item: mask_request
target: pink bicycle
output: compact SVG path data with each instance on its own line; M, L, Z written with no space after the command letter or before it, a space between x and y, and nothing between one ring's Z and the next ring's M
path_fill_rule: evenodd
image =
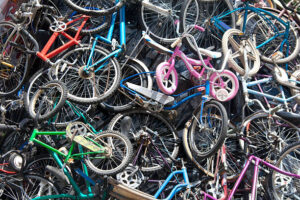
M234 73L228 70L224 70L228 60L229 56L227 53L224 59L223 64L220 70L216 70L210 62L212 59L216 59L222 57L222 53L218 52L214 52L203 48L198 48L198 55L200 59L198 60L187 57L180 49L182 45L182 39L189 36L197 47L196 42L193 36L188 33L193 29L196 29L203 32L205 28L195 25L188 27L186 31L182 34L177 33L181 36L170 46L176 50L168 52L171 56L167 62L164 62L158 65L156 69L156 81L158 86L160 90L166 94L171 95L176 91L178 84L178 75L175 66L176 57L179 57L185 64L191 75L191 79L194 83L199 84L209 80L210 84L210 95L214 98L219 101L228 101L232 99L236 94L239 88L238 80ZM203 60L202 54L208 57Z

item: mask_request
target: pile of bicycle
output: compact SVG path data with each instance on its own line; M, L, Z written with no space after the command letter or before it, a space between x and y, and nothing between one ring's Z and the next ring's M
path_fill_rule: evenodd
M19 0L14 11L10 11L5 20L0 23L0 199L209 199L280 199L289 200L300 199L300 69L300 0L66 0Z

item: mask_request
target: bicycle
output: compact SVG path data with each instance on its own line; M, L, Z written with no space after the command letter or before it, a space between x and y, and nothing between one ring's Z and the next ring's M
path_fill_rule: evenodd
M201 1L188 0L183 7L181 21L183 31L189 24L198 24L204 27L209 33L201 36L200 40L205 38L210 41L213 38L219 38L216 40L220 41L224 32L231 28L235 28L232 24L228 24L228 17L234 15L235 12L245 11L244 18L241 28L243 33L256 36L257 37L252 39L255 41L256 47L260 52L262 61L273 63L272 59L270 57L274 52L281 51L285 56L277 60L277 64L281 64L286 63L295 58L299 51L299 41L298 33L290 23L290 22L282 19L268 11L260 8L256 8L250 5L251 0L244 0L244 6L226 11L223 10L220 14L211 16L208 20L204 21L197 12L201 12L201 10L195 11L192 7L198 8L197 4L201 5ZM256 13L260 20L253 24L248 23L248 16L251 12ZM188 45L196 51L197 49L191 41L187 41ZM188 14L192 19L188 19L187 13L190 8L194 14ZM262 30L257 29L258 25L264 26ZM263 31L267 31L269 35L263 35ZM214 45L220 47L217 43L213 43L209 45ZM267 48L273 44L274 48ZM198 35L197 40L200 39ZM255 29L254 34L252 31ZM232 16L231 19L235 19ZM259 40L258 38L263 38Z
M210 61L213 58L220 58L222 54L218 52L213 52L202 48L198 48L198 52L199 60L189 58L180 50L182 39L188 37L192 37L189 33L192 29L196 29L203 32L205 30L198 26L190 26L171 46L175 49L171 57L168 62L164 62L158 65L156 69L156 81L159 88L164 93L169 95L175 92L177 88L178 82L178 76L175 67L175 58L178 57L185 63L185 65L190 72L192 77L195 80L199 80L200 83L207 81L209 77L209 86L205 86L210 88L210 95L216 99L220 101L228 101L232 99L236 94L238 90L239 86L238 81L236 77L233 73L229 71L224 69L227 63L228 58L228 54L225 54L222 66L220 70L215 70ZM147 41L151 44L151 40L148 36L144 36ZM204 60L202 54L206 55L208 58ZM199 70L195 70L194 66L198 66ZM206 73L207 78L204 78L204 73ZM194 38L191 39L195 42L195 46L196 44ZM179 24L177 30L179 29Z
M300 177L299 173L295 167L292 166L295 164L290 162L289 159L293 159L293 162L299 162L299 151L296 149L299 148L299 142L287 147L282 153L277 162L275 166L259 158L252 155L249 155L246 163L240 175L236 181L233 188L230 190L228 189L226 184L223 184L222 186L224 190L224 196L220 199L232 199L237 190L237 189L246 173L251 163L254 164L254 173L251 188L251 198L255 199L257 195L257 187L258 177L260 169L263 171L269 172L259 165L263 165L273 170L272 173L272 180L271 193L269 193L272 198L280 199L278 192L282 196L291 198L292 197L297 198L299 191L296 185L292 186L291 184L299 182ZM206 199L218 199L201 190L200 194ZM289 180L287 185L281 182L275 182L276 188L274 188L274 179L285 179ZM223 183L227 183L226 182L226 174L223 179ZM284 190L291 191L287 194ZM226 156L224 161L226 163ZM293 170L292 173L288 171ZM283 165L283 161L286 161Z
M62 58L58 59L54 62L50 61L50 59L73 46L79 44L79 39L81 31L89 18L88 16L80 16L66 23L56 20L49 28L54 32L44 48L38 53L39 46L37 42L25 29L20 29L23 24L15 24L7 22L2 22L2 30L6 25L11 32L8 32L9 39L4 42L4 52L8 51L6 47L21 49L21 51L27 55L27 65L25 65L25 72L23 78L13 90L12 93L17 91L22 85L28 72L28 54L35 54L52 67L56 69L51 71L52 79L57 79L64 80L68 88L72 88L69 92L68 96L75 101L82 103L92 103L101 101L113 94L117 87L120 77L120 70L118 62L114 58L107 56L109 53L101 47L95 48L93 53L90 52L87 46L82 45L82 48L76 48L75 50L67 51ZM80 88L76 87L71 87L75 83L70 81L65 76L66 70L70 76L72 71L80 74L79 80L83 82L86 87L90 89L84 92L86 93L80 95L75 93ZM16 42L12 42L11 39L20 37L27 37L34 45L33 52L23 45L19 46ZM78 55L78 53L86 53L88 57L88 62L82 64L81 68L77 67L67 67L67 65L72 66L81 63L76 63L78 59L70 56ZM68 39L68 42L50 52L49 51L50 47L54 44L55 41L61 34ZM81 20L82 21L74 37L70 36L66 31L70 25L72 25ZM107 74L107 78L98 79L97 84L90 81L94 79L102 72ZM101 64L98 62L95 66L91 60L95 57L101 58L102 56L106 57ZM14 68L13 64L5 63L8 69ZM65 73L58 74L57 71L59 67L61 72L66 69ZM74 59L72 63L68 62L67 59ZM104 83L105 87L101 89L100 84ZM62 75L62 77L57 77L58 75ZM100 27L104 28L105 24ZM94 67L92 71L90 67Z
M153 196L138 190L130 188L127 186L120 183L112 178L108 178L108 183L113 187L110 192L110 195L114 197L120 198L120 197L124 198L143 199L152 200L157 199L164 190L169 183L170 183L171 179L177 175L182 175L184 180L182 183L178 183L171 191L165 199L171 199L182 190L186 190L183 193L183 198L185 199L189 197L190 195L195 198L195 196L191 189L199 184L199 181L198 181L194 183L190 183L186 168L183 161L180 162L182 162L182 166L181 170L176 170L169 174L169 175L166 179Z

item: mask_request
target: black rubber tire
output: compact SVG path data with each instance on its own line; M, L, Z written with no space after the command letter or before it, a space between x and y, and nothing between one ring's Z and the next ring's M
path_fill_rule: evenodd
M72 9L79 12L79 13L84 14L91 16L108 15L109 15L120 9L124 4L125 1L124 0L120 0L118 3L111 7L106 9L96 10L92 10L86 9L82 7L77 5L71 0L64 0L65 4L67 5Z
M277 162L275 165L277 167L282 170L283 170L280 165L281 162L285 157L286 156L292 152L292 151L297 149L297 158L299 159L300 153L299 155L300 149L300 141L299 141L287 146L281 153ZM273 169L268 178L268 187L267 191L268 191L269 198L277 200L283 199L284 198L280 198L278 194L275 190L274 187L274 183L273 179L276 174L280 174L274 170ZM299 199L300 190L299 186L300 180L296 178L291 178L293 183L294 183L294 188L292 188L297 190L296 194L296 196L297 194ZM298 171L297 175L299 176L300 174L299 169L299 165L298 166L295 162L296 166L297 168L296 170ZM285 184L284 182L281 184L288 185L289 185L288 180ZM295 172L296 171L290 172L292 171L286 171L294 174ZM293 199L290 195L288 199ZM287 177L289 176L284 176L284 175L282 176ZM299 164L299 160L298 163Z
M28 75L29 71L29 60L30 58L29 54L23 53L22 53L25 59L25 63L23 67L23 75L18 75L22 77L17 86L15 87L9 91L1 92L0 90L0 97L9 97L13 95L19 91L23 85ZM17 26L17 25L11 22L5 21L1 22L0 21L0 26L4 25L5 26L11 26L12 28ZM20 36L25 43L23 45L29 44L26 42L28 41L22 32L23 31L19 31ZM3 77L2 79L1 77L0 82L1 84L2 80L4 81ZM12 73L8 76L10 76L15 73L12 72L9 73ZM1 65L1 69L3 70L3 68ZM2 83L0 86L3 87ZM1 44L1 39L0 42ZM1 48L0 50L1 52ZM18 72L14 72L16 73Z
M98 19L92 19L94 18L89 19L86 24L80 32L80 35L91 35L99 33L105 29L110 25L111 19L110 15L106 15L108 16L102 16L105 17L104 21L100 26L90 29L91 28L85 29L85 27L88 27L89 23L90 20L100 20ZM76 34L78 30L78 28L76 26L72 26L67 29Z
M109 111L116 112L120 112L127 111L133 108L135 104L133 101L132 101L127 97L120 91L118 90L123 90L119 87L117 92L110 98L107 99L106 102L101 103L100 106ZM136 71L136 73L150 72L149 71L149 69L142 66L138 63L134 61L128 61L128 63L124 66L121 69L122 73L122 77L121 79L128 77L126 73L129 71L125 69L129 67ZM140 83L140 86L150 89L152 88L152 83L153 82L149 83L149 78L150 74L141 74L139 77L142 79ZM129 103L121 105L113 105L114 99L115 98L119 98L117 97L124 99L128 99ZM128 76L132 75L134 74L128 74L130 75ZM125 92L127 92L126 89Z
M131 143L127 137L116 131L108 130L107 130L100 133L98 137L97 135L94 140L95 141L99 138L108 137L112 137L112 136L117 137L120 139L121 138L126 146L127 151L126 153L126 157L124 158L123 159L120 165L113 169L109 170L103 170L96 167L89 158L90 153L86 156L85 163L86 163L88 168L94 172L100 175L114 175L124 170L128 165L131 161L133 156L133 148Z
M197 42L198 47L205 48L209 47L214 46L213 50L218 51L221 47L221 42L222 38L218 37L219 42L217 43L216 44L217 40L215 37L210 38L207 36L216 36L217 32L217 31L214 26L210 23L204 21L210 19L208 18L212 16L206 16L212 14L216 12L212 12L210 13L206 10L210 7L209 1L201 0L187 0L182 7L180 15L180 28L182 33L187 26L187 25L196 24L202 26L205 28L205 32L200 32L197 30L192 31L191 34L196 37L195 38ZM202 7L204 13L202 13L201 17L197 18L196 22L191 22L188 24L187 19L187 13L190 6L191 4L192 6L193 1L196 1L199 6L202 1L203 1L202 5L206 6L206 9ZM197 55L198 55L197 50L195 46L191 40L186 38L182 40L184 43L188 48L190 50ZM229 25L231 28L235 28L236 24L236 17L235 13L232 13L228 19L229 20L230 20ZM223 0L221 1L217 1L224 3L229 10L233 10L233 8L232 4L230 0ZM202 36L202 41L198 41L198 36ZM219 4L215 6L219 7ZM213 44L209 43L211 42L215 43ZM213 3L214 0L212 0ZM217 13L220 14L222 13Z
M67 90L66 86L62 83L56 80L53 80L43 85L43 87L59 87L60 93L59 101L57 103L53 109L46 113L42 115L39 114L37 117L37 114L34 108L36 108L36 104L38 101L37 99L39 96L43 91L43 89L38 90L35 94L31 100L30 98L30 102L28 105L28 109L30 117L34 119L34 120L43 121L48 119L52 117L57 113L60 111L60 110L64 105L67 98Z
M277 116L271 116L273 123L269 124L269 121L262 121L270 119L270 117L268 113L258 111L249 117L244 122L242 126L241 131L244 135L253 145L257 145L259 147L254 148L250 146L247 142L241 143L242 147L246 152L256 156L262 159L267 158L271 160L277 160L279 155L286 146L300 140L299 132L299 128L287 121ZM276 136L272 136L272 132L276 132ZM277 124L284 124L287 126L281 126ZM271 133L267 129L272 128Z
M216 108L219 111L217 115L212 115L216 117L221 121L221 125L218 127L214 126L216 125L214 123L213 128L221 128L220 129L218 138L212 138L216 140L217 141L213 145L208 151L204 152L200 152L198 148L196 147L196 143L194 135L196 131L197 123L199 119L201 113L201 109L194 115L189 133L189 144L191 151L195 154L197 159L204 159L209 157L216 153L221 147L226 137L228 128L228 118L227 113L224 106L220 103L214 100L207 102L204 104L203 111L203 116L205 116L205 110L208 106L212 106Z
M170 139L178 140L177 132L173 125L168 122L162 115L158 113L154 113L147 110L140 109L136 109L134 110L117 114L111 121L108 126L108 129L113 130L120 131L119 123L123 117L128 116L130 116L136 114L140 116L140 117L145 115L148 118L142 119L145 126L148 121L159 123L157 122L161 122L163 124L159 124L157 125L162 125L171 133L173 138L169 138L168 142L171 143L175 142L174 149L172 149L171 155L172 159L176 159L177 156L179 151L179 146L176 142L178 141L173 141ZM147 167L143 166L140 166L141 171L144 173L152 173L152 172L161 170L164 167L160 165L156 165L156 166ZM164 156L169 163L173 162L172 161L166 154L163 150ZM132 144L135 146L135 150L137 150L137 141L136 141ZM134 131L139 132L138 128L142 128L140 127L134 127ZM134 139L131 135L127 137L132 141L134 141ZM134 125L135 119L131 117ZM151 115L151 119L149 119L150 117ZM144 126L142 125L140 124L140 126ZM166 130L164 130L165 134ZM148 127L151 128L153 127ZM162 134L161 132L160 135Z

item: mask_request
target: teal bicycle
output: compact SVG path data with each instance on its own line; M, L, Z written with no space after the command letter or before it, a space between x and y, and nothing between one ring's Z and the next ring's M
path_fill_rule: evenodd
M288 20L279 17L277 13L252 6L251 3L255 3L255 0L242 0L242 5L234 9L228 0L220 1L212 0L208 2L199 0L187 0L182 8L181 19L181 25L183 29L191 25L196 24L205 28L206 32L203 34L192 33L195 37L197 41L202 47L214 46L220 49L223 33L232 28L239 27L244 34L250 36L259 51L261 55L261 59L266 62L273 63L271 56L278 51L282 52L284 56L276 61L277 64L281 64L289 62L297 56L300 50L300 41L297 29L293 27L293 24ZM244 17L236 21L236 17L235 14L238 12L243 13ZM185 41L195 52L196 48L189 39ZM226 6L222 5L226 2Z

